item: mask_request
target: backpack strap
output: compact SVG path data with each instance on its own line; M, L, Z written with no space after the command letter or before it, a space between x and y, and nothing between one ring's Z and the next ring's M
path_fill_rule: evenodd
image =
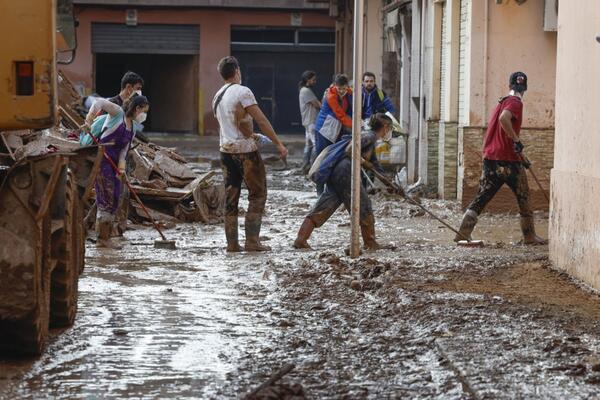
M213 113L216 118L217 108L221 101L225 93L229 88L235 84L236 83L230 83L219 95L216 99L214 104L213 107Z

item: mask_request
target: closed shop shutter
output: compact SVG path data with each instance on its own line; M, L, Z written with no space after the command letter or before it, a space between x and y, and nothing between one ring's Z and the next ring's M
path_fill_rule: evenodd
M467 97L466 66L467 58L466 56L469 44L469 34L468 32L470 23L469 18L470 13L469 12L471 0L461 0L460 23L459 61L458 109L458 118L460 123L468 123Z
M442 16L441 45L440 70L441 68L440 79L440 120L445 121L446 119L446 111L445 107L446 99L446 84L447 74L448 52L447 45L448 39L447 18L447 9L448 5L446 2L443 6Z
M92 23L92 53L101 53L140 54L169 54L192 55L199 54L200 39L199 26L195 25L174 25L146 24L134 26L129 26L122 24Z

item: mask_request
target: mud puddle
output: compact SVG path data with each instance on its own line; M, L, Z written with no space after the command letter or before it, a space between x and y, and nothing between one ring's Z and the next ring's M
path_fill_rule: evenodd
M316 199L311 184L291 170L269 173L269 200L261 236L273 249L272 253L226 255L222 226L182 224L166 232L167 237L177 239L178 251L153 249L155 235L149 228L128 231L124 251L98 251L89 243L87 265L80 283L80 310L74 327L53 338L45 354L37 360L0 360L0 398L140 398L145 399L168 398L238 398L256 387L288 362L296 366L281 382L287 385L300 384L309 399L384 398L446 399L496 398L591 398L600 395L600 315L595 309L598 298L547 267L547 247L530 248L513 244L520 239L517 215L483 216L475 232L488 246L478 249L457 248L451 241L452 234L431 218L420 215L399 198L381 194L373 196L377 235L382 242L394 242L396 249L364 254L359 260L351 260L344 255L350 232L347 214L341 209L309 239L314 251L295 251L290 246L303 217ZM461 211L452 203L424 199L424 204L457 225ZM546 215L538 214L536 218L539 234L546 236Z

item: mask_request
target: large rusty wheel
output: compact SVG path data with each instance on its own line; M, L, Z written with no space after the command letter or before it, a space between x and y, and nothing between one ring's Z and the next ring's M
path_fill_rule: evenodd
M36 257L33 280L34 284L34 308L25 316L16 320L8 320L0 321L0 348L7 353L19 355L40 355L44 350L48 336L49 324L50 289L50 277L52 266L50 255L50 233L51 229L50 218L46 217L38 223L38 234L36 247Z
M82 223L80 202L75 177L69 169L66 178L66 185L64 199L64 210L63 227L52 235L53 258L57 261L51 277L51 291L50 322L52 327L64 327L73 325L77 311L78 285L82 254L81 250L83 239L81 228Z

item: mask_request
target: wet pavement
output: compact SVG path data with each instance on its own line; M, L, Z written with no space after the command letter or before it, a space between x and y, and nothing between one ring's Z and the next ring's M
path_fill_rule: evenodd
M261 235L274 251L264 254L225 254L223 228L218 225L182 224L164 233L178 242L176 251L153 249L155 234L146 226L127 231L124 250L98 250L88 242L86 268L80 282L80 308L74 327L54 333L45 354L37 359L0 360L0 399L29 398L84 399L97 398L193 398L240 398L288 362L297 365L282 381L301 384L308 398L521 399L586 399L600 397L600 312L598 295L550 268L547 258L547 246L530 248L516 245L520 235L517 215L483 215L474 233L488 244L483 248L458 248L451 243L452 233L397 197L380 193L373 197L377 234L381 242L392 242L396 249L367 253L354 261L344 255L350 231L348 214L339 211L309 239L314 251L295 251L290 246L303 217L316 198L311 184L293 170L280 170L281 164L270 164L267 213ZM454 203L423 199L423 204L458 226L460 211ZM536 214L538 233L547 235L547 214Z

